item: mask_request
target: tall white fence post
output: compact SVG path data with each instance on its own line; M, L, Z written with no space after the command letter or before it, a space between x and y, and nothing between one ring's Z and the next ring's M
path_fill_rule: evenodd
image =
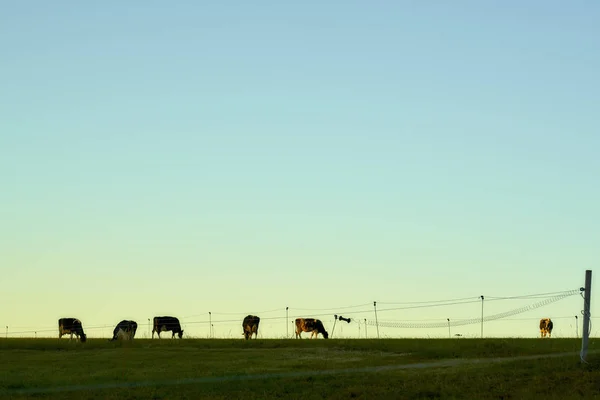
M483 306L484 304L484 296L482 295L480 296L481 300L481 338L483 338L483 332L484 314Z
M375 318L377 333L377 337L379 340L379 330L378 321L376 305L376 301L374 301L373 304L374 306Z
M584 297L583 327L582 338L582 346L580 356L582 362L586 362L586 358L588 349L589 334L590 326L590 310L591 292L591 288L592 270L586 270L585 280Z

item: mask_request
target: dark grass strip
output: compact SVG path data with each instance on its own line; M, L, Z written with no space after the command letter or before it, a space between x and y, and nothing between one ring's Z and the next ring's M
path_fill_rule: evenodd
M342 374L373 373L400 370L435 368L443 368L470 365L481 365L507 362L575 356L579 359L579 352L567 352L550 354L506 357L471 359L457 359L397 365L325 370L288 372L245 375L230 375L211 377L185 378L186 379L127 382L116 382L99 384L30 388L6 389L0 391L0 395L20 395L43 394L113 389L122 389L161 386L171 386L195 384L216 383L239 381L250 381L313 376L321 376ZM599 351L590 351L589 354L596 353Z

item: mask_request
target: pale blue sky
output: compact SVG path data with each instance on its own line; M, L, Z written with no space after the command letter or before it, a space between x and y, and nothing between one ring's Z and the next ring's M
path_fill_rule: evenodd
M583 285L584 271L597 266L600 234L600 136L597 123L600 106L600 4L595 1L541 1L517 2L448 1L208 2L104 1L93 4L76 1L2 2L0 17L0 269L0 325L54 329L59 316L76 316L90 326L116 323L125 317L145 321L155 315L198 316L221 312L234 319L249 313L290 307L295 315L311 316L311 310L381 302L423 301L485 296L510 296L575 289ZM494 328L498 335L537 336L536 318L576 315L582 307L579 295L520 316L531 319ZM380 320L478 317L480 304L379 314ZM446 335L445 330L388 330L386 335ZM264 325L263 336L284 334L284 321ZM206 334L206 324L191 324L185 329L198 336ZM498 313L515 307L515 303L497 302ZM565 336L574 330L564 323L555 328ZM232 337L242 333L238 323L232 323ZM591 310L600 310L600 297L595 296ZM478 335L479 325L462 329Z

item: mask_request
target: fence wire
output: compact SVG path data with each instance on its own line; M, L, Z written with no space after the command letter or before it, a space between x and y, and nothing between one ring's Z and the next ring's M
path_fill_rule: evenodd
M241 313L229 312L208 312L180 318L181 326L198 325L218 325L240 323L243 316L250 314L256 315L280 313L280 316L267 316L261 317L261 321L279 321L301 317L330 317L343 311L344 316L350 316L353 323L364 326L378 326L384 328L435 328L463 326L482 322L480 317L475 318L451 320L446 319L400 320L381 320L377 321L357 316L363 314L372 315L375 308L373 303L365 303L356 305L327 308L312 309L287 307L288 316L285 307L258 312L245 312ZM544 299L538 302L504 312L483 317L483 322L487 322L509 317L539 308L579 293L580 289L560 292L541 293L518 296L492 297L485 297L485 302L518 299L523 300ZM389 307L377 308L377 314L402 310L462 305L481 302L480 297L464 297L444 300L397 302L377 302L377 305L401 305L397 307ZM24 329L8 332L8 326L5 335L0 336L33 335L57 332L57 326L52 327L47 326L37 329L30 327L20 327ZM84 326L84 331L112 330L115 325L111 324ZM195 320L191 318L203 316L209 317L209 315L216 317ZM138 324L141 326L151 326L152 322ZM235 315L239 318L226 318ZM309 311L323 311L317 313Z
M474 318L458 320L423 323L417 323L397 321L378 321L367 319L366 324L372 326L377 326L387 328L439 328L451 326L455 327L469 325L484 322L488 322L512 316L536 309L574 295L578 294L580 290L571 290L573 291L560 292L556 295L547 298L541 301L504 312L478 318Z

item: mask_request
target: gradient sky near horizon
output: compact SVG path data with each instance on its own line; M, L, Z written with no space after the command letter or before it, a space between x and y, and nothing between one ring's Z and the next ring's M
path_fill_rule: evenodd
M234 319L255 312L289 308L292 315L306 316L359 304L427 301L484 296L513 296L576 289L583 285L585 270L598 266L600 237L600 78L600 3L593 1L560 2L405 1L211 2L106 1L95 3L62 1L3 2L0 21L0 324L15 329L55 329L57 318L74 315L90 326L116 323L125 318L143 321L161 313L205 321L208 312ZM520 315L521 322L498 324L490 335L538 336L535 320L545 316L565 318L555 329L560 337L574 333L565 321L581 312L582 298L578 296ZM426 320L478 317L479 303L447 309L426 308L413 312L379 313L379 320ZM447 330L387 330L385 335L444 336ZM264 337L285 334L285 321L264 324ZM186 326L191 335L206 335L207 323ZM461 328L462 334L479 334L479 325ZM514 308L516 303L498 302L497 312ZM592 293L592 316L600 307L600 298ZM233 323L229 335L242 337L239 323Z

